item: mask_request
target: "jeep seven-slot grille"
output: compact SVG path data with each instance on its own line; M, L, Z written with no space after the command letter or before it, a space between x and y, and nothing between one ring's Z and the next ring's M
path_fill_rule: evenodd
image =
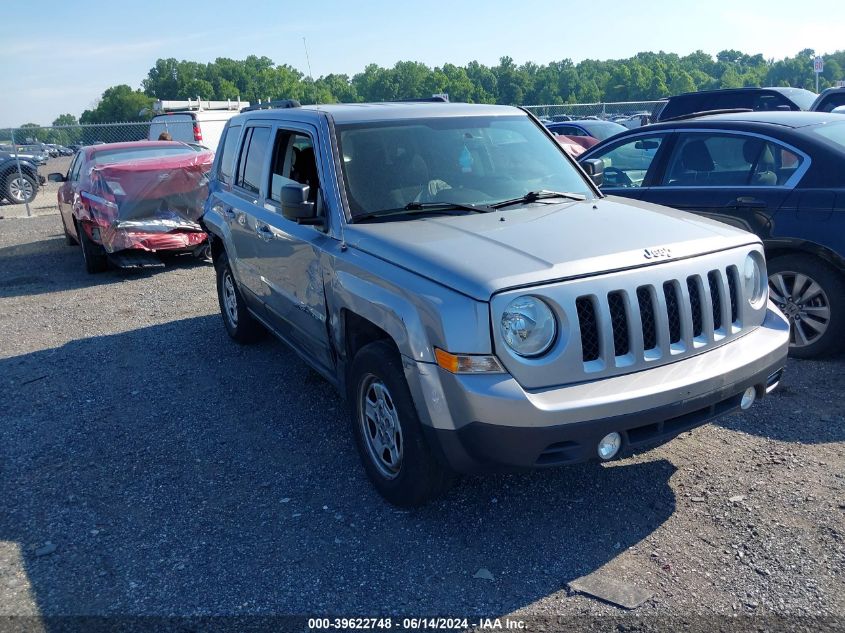
M595 307L590 297L584 297L577 298L576 305L581 332L582 354L584 362L592 361L598 359L600 355L599 336L595 311Z
M582 358L585 363L602 359L609 361L632 353L647 358L655 358L655 349L673 354L682 352L691 347L704 347L726 336L726 319L736 326L739 312L737 274L735 266L721 270L712 270L703 275L692 275L680 280L672 279L656 286L641 285L629 291L621 289L609 292L606 296L584 295L575 299L581 338ZM603 339L608 347L611 340L601 337L606 328L612 332L613 350L603 349ZM729 301L729 314L723 305Z

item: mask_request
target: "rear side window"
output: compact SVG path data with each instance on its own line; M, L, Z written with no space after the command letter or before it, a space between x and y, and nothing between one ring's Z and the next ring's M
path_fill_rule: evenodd
M839 92L830 94L822 100L816 110L820 112L831 112L836 108L845 106L845 92Z
M242 148L239 162L238 177L236 185L254 194L258 194L260 190L261 175L265 161L270 132L270 128L257 127L247 129L247 135Z
M232 184L234 168L233 162L242 127L240 124L229 128L223 141L223 147L218 168L217 178L221 183L228 184Z
M760 187L783 185L800 165L802 158L776 143L756 137L741 135L701 133L688 133L681 135L670 158L662 185L670 186L717 187L755 186Z

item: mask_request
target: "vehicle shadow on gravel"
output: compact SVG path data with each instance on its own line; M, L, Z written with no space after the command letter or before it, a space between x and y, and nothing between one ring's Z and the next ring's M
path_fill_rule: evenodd
M665 460L579 466L526 474L467 478L443 499L416 511L399 511L383 502L366 480L351 439L345 409L336 393L279 342L244 348L229 341L216 313L114 335L76 340L57 348L0 360L4 384L0 404L5 419L0 428L0 540L18 542L40 614L341 614L346 615L507 613L562 590L568 581L595 570L649 536L673 514L676 500L668 483L676 468ZM479 569L487 569L493 579L474 577Z
M78 246L70 246L65 243L64 237L61 233L48 238L25 244L0 247L0 298L6 297L29 296L59 291L106 285L153 275L167 268L210 265L190 255L168 256L163 259L163 266L135 270L110 268L107 272L92 275L85 272L81 251Z
M789 359L783 381L775 391L753 406L747 413L729 416L720 419L716 422L724 428L785 442L798 442L804 444L819 444L845 441L845 400L842 395L845 391L845 358L839 357L820 360L807 360Z

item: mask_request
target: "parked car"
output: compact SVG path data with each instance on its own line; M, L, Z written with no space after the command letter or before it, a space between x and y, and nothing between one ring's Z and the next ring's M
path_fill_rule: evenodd
M700 112L723 110L745 109L757 111L810 110L817 96L816 93L803 89L786 87L770 87L762 88L748 87L740 88L711 90L686 93L670 97L657 105L654 111L654 120L659 122Z
M20 158L16 159L14 154L4 151L0 151L0 199L4 198L13 204L20 204L32 202L36 197L39 186L44 183L44 178L39 175L36 165L28 160Z
M39 166L46 164L50 156L30 146L17 146L17 148L11 145L6 144L4 145L0 145L0 151L15 155L19 158Z
M66 240L69 245L80 244L86 269L90 273L104 272L110 262L120 267L142 267L151 263L151 254L163 252L191 252L198 256L205 253L208 238L198 222L207 193L207 176L213 157L210 151L199 152L184 143L138 141L84 147L75 155L66 174L52 173L47 177L51 181L63 183L58 191L57 198Z
M832 112L838 109L841 113L841 108L845 107L845 87L838 87L834 88L828 88L821 93L811 107L811 111L826 112Z
M788 322L767 297L765 262L759 237L721 223L653 205L604 198L538 121L517 107L407 102L286 107L244 113L229 120L212 172L203 221L210 234L223 326L235 341L247 344L268 330L284 341L349 400L353 431L364 468L377 490L392 504L420 505L447 489L452 473L507 468L542 468L594 459L609 460L625 451L663 441L725 413L747 407L778 384L788 347Z
M620 135L585 152L578 160L603 160L603 192L698 213L756 233L766 246L771 296L789 318L792 325L790 349L794 356L811 357L839 352L845 342L845 169L845 121L839 115L801 112L758 112L704 116L694 119L654 125Z
M564 135L570 137L590 137L601 141L620 133L626 131L627 128L617 123L611 121L607 121L586 119L557 123L552 123L545 125L555 134Z

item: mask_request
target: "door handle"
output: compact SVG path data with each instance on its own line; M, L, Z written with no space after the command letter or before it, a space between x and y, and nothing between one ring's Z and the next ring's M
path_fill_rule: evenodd
M228 219L232 219L235 217L235 213L232 208L218 203L212 207L212 211L219 213L223 216Z
M263 240L268 241L272 240L275 237L269 226L264 224L256 225L256 232Z
M739 196L727 206L730 208L755 208L760 209L768 207L765 201L751 196Z

